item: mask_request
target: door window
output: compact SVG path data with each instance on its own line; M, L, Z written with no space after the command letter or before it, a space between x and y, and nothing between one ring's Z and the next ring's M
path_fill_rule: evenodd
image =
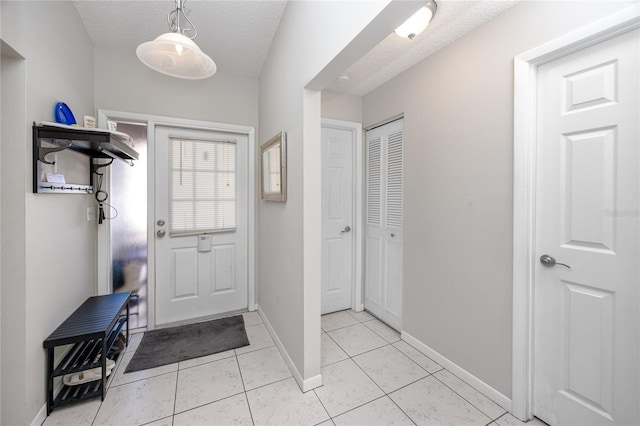
M236 143L227 141L214 141L171 138L171 190L170 231L171 235L182 234L192 234L221 231L231 231L236 229Z

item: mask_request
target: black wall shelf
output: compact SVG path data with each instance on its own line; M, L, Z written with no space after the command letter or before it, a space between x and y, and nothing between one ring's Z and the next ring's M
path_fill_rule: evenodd
M93 188L91 184L94 168L102 166L94 159L117 159L127 161L137 160L139 156L136 150L127 144L127 140L122 133L96 129L76 128L44 123L38 126L33 122L33 193L93 193ZM83 154L89 157L90 170L89 175L89 185L44 182L40 181L42 163L49 164L55 163L46 156L52 153L63 151L68 149ZM42 141L49 142L53 146L43 146Z

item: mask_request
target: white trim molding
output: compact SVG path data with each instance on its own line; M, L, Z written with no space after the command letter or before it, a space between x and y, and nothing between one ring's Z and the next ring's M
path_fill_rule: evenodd
M352 133L353 149L353 185L354 189L353 194L353 208L352 226L354 235L353 242L353 252L354 256L352 265L354 273L353 277L352 294L352 309L357 312L364 310L363 283L363 260L364 226L363 207L364 203L363 192L363 151L364 147L363 130L361 123L322 118L322 127L349 131Z
M46 403L45 403L38 412L30 424L30 426L40 426L44 423L47 418L46 409Z
M259 305L257 305L257 310L267 330L274 342L276 347L280 353L302 392L306 392L319 387L323 385L321 373L305 380L297 368L269 321L266 315Z
M506 396L469 372L408 333L404 331L401 334L401 339L416 349L423 354L427 356L479 392L506 410L510 412L512 403L510 399Z
M511 413L516 417L525 421L533 418L533 396L534 342L533 338L534 322L533 316L535 251L535 219L536 143L537 70L539 66L640 27L640 5L636 4L517 56L514 61L514 173L513 216L513 318L512 406Z

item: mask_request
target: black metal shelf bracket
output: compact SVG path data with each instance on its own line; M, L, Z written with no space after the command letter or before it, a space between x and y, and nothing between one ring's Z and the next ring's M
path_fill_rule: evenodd
M47 164L54 165L56 161L48 161L46 158L47 155L51 153L62 151L68 149L72 145L72 141L68 141L61 146L48 148L40 146L39 149L39 153L38 157L40 162Z

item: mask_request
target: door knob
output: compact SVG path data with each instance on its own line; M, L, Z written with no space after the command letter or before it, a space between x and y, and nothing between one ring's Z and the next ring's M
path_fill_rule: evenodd
M341 231L339 232L343 233L346 233L351 231L350 225L349 227L348 225Z
M165 230L159 229L161 230L158 230L156 234L157 234L157 237L162 238L166 235L166 234Z
M553 267L557 265L559 265L564 266L570 269L572 268L568 265L563 263L556 262L555 258L549 255L544 254L540 258L540 263L545 266L548 267Z
M157 225L161 227L165 225L165 221L163 219L159 219L157 222Z

